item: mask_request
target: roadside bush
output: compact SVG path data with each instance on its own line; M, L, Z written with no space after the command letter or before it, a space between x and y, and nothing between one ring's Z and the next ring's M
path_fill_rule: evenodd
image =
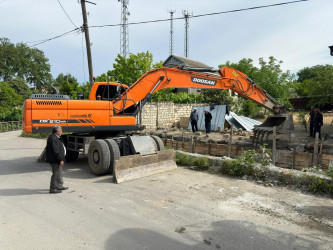
M321 178L314 175L311 176L307 175L304 174L298 181L298 186L301 187L305 188L308 192L309 191L317 193L323 193L331 195L333 195L333 182L329 180L321 179Z
M329 167L326 173L326 174L332 178L333 180L333 167Z
M203 171L208 169L209 167L209 161L207 158L203 157L201 157L195 158L185 154L182 154L178 152L176 152L176 162L178 165L195 167L194 169L199 171Z

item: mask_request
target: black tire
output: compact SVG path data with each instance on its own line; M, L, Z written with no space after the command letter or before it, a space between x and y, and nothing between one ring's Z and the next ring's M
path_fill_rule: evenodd
M79 156L79 152L70 150L69 151L66 147L66 154L65 158L66 162L71 162L75 161L78 157Z
M93 141L92 141L89 146L88 155L89 166L92 172L97 175L102 175L107 173L110 165L110 153L109 148L107 144L104 140L98 139Z
M120 159L120 152L119 147L116 141L112 139L105 139L104 141L106 142L109 148L110 154L110 163L109 168L107 172L107 174L113 174L113 172L115 161L116 160Z
M160 151L165 149L164 144L160 137L153 135L152 134L151 139L152 137L155 142L157 146L157 150Z

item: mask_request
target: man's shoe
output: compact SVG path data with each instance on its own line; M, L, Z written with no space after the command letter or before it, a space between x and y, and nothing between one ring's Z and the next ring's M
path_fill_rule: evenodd
M63 190L67 190L69 188L67 187L58 187L57 190L61 190L59 191Z
M63 190L53 189L55 190L50 190L49 193L53 193L53 194L57 193L61 193L62 191Z

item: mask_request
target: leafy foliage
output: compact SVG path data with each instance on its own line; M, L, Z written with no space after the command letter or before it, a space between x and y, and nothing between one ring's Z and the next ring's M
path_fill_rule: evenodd
M333 103L333 95L332 97L333 89L333 65L316 65L318 66L308 67L301 70L297 73L298 77L298 82L296 86L296 91L298 95L303 96L312 97L309 106L317 106L322 107L320 106L328 105Z
M252 59L248 59L244 58L237 63L232 63L229 61L222 65L219 65L219 67L225 67L225 66L234 68L244 73L270 95L278 100L282 103L286 105L291 106L288 100L293 94L293 87L295 83L294 76L288 71L284 72L281 68L282 61L278 61L278 60L271 56L267 62L263 58L259 58L259 67L254 66ZM256 114L260 113L263 109L256 104L251 101L241 98L237 101L239 102L241 113L247 116L256 117Z
M306 132L307 132L308 123L307 122L308 112L304 111L302 111L298 113L297 120L299 124L303 126Z
M25 81L24 79L18 78L12 78L7 81L8 85L18 94L20 95L25 99L29 98L31 94L31 91L29 87Z
M218 90L202 89L201 92L202 103L213 103L217 105L219 104L228 105L232 105L234 102L233 98L230 96L228 91L224 90Z
M201 95L191 94L186 93L188 92L181 92L175 93L175 89L171 88L167 89L164 89L154 93L152 96L151 102L152 101L156 102L163 101L171 101L175 103L192 103L203 102L203 99Z
M5 38L0 38L0 80L7 81L13 78L20 78L24 79L28 83L36 85L39 90L42 86L46 86L50 84L51 80L50 67L48 60L45 56L43 51L35 48L29 48L25 43L19 43L15 45L11 43L9 39Z
M0 82L0 121L16 121L21 119L21 115L20 106L22 105L23 101L23 97L15 92L15 90L10 87L7 82Z
M60 87L59 91L63 94L70 95L73 99L77 99L77 94L79 93L83 93L85 98L87 99L89 95L90 89L90 83L88 82L84 84L80 85L76 78L70 74L65 75L61 73L62 74L59 74L55 80L53 85L55 86L59 86Z
M129 85L133 83L137 80L145 73L156 68L162 67L162 62L158 62L153 65L153 56L149 51L136 54L130 53L128 58L123 57L119 53L115 60L117 62L113 64L113 69L107 72L108 75L116 75L120 82L123 84Z
M209 167L209 160L205 157L199 157L195 158L185 154L182 154L178 152L176 152L176 163L182 166L187 166L194 167L195 170L203 171L208 169Z

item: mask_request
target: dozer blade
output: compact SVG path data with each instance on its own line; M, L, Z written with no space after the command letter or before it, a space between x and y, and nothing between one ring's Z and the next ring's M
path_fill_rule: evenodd
M113 181L116 183L120 183L160 173L171 170L177 168L175 160L175 151L172 149L159 151L156 153L158 154L146 155L143 156L139 154L135 155L124 156L117 160L115 162L113 173Z

